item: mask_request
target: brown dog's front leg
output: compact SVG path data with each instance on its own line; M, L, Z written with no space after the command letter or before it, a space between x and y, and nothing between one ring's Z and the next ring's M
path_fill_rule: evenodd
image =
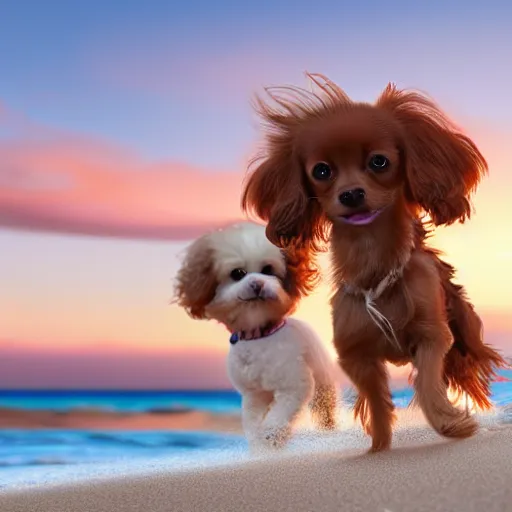
M357 388L359 395L355 409L355 415L360 417L366 432L370 434L372 438L371 452L375 452L389 449L391 445L393 424L395 420L394 408L388 384L388 376L384 362L379 360L366 360L355 357L341 357L340 362L341 367Z

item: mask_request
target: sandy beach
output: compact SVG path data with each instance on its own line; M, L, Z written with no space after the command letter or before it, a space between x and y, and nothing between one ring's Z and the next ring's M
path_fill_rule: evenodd
M182 512L301 511L316 512L341 511L416 512L455 511L502 512L512 510L512 428L505 426L487 426L476 437L463 441L445 441L425 427L408 427L397 432L393 449L386 453L368 455L364 447L368 441L361 437L361 447L343 448L343 438L349 434L341 431L323 449L312 452L286 452L240 463L177 472L169 471L144 475L134 474L76 484L5 493L0 496L0 511L5 512Z
M512 426L503 424L505 416L496 414L479 416L482 428L476 437L462 441L451 441L440 437L427 426L420 409L397 409L398 422L392 451L379 454L366 454L371 441L353 421L351 411L341 407L338 431L326 434L314 433L307 429L308 417L301 418L297 435L289 446L280 452L252 457L245 449L230 447L218 455L185 455L182 463L167 463L164 457L157 464L134 460L106 465L81 465L81 478L75 478L73 465L63 472L63 480L44 482L44 477L37 485L13 486L0 491L0 512L244 512L285 512L376 511L385 512L458 511L499 512L512 510ZM172 430L241 433L240 414L215 414L193 410L159 411L143 413L124 413L85 409L66 412L0 409L0 428L30 429L78 429L128 431Z

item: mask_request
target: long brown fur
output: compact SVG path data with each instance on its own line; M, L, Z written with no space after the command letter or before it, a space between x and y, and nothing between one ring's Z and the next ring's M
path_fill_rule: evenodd
M390 447L395 416L385 362L401 365L412 362L418 372L414 380L416 400L430 423L440 434L450 437L468 437L477 430L476 422L450 403L447 397L448 385L460 393L467 393L479 408L490 408L490 383L496 369L504 365L503 357L483 342L481 321L461 286L453 283L454 268L440 259L440 254L426 245L427 232L422 216L429 215L433 226L464 222L471 214L471 196L487 169L486 161L472 140L461 132L429 97L414 91L401 91L389 84L374 105L353 102L339 87L321 75L309 75L318 90L313 92L291 87L267 89L273 105L257 99L257 108L267 126L266 151L255 163L246 183L242 198L242 207L267 221L267 238L280 246L314 254L330 243L332 258L334 293L332 301L334 340L341 366L358 389L359 396L354 411L372 438L372 451ZM390 322L398 340L398 347L389 342L370 318L361 295L346 292L345 285L357 290L373 289L393 270L405 263L401 278L385 290L374 303ZM368 211L383 211L370 225L356 226L341 222L340 217L349 213L337 198L341 192L358 187L365 190ZM390 163L389 170L381 174L372 173L367 162L371 154L384 154ZM327 162L333 173L329 181L319 182L311 172L317 162Z
M454 284L455 268L441 259L439 251L425 246L424 241L427 235L423 225L419 223L418 228L419 239L418 243L422 244L425 251L435 258L443 289L445 300L447 319L453 338L453 343L445 358L444 377L447 384L454 393L456 399L460 399L465 394L469 395L476 406L481 410L488 410L492 408L492 404L489 399L491 393L490 384L492 377L496 376L496 369L506 366L504 359L491 347L483 342L484 331L483 323L468 298L463 286Z

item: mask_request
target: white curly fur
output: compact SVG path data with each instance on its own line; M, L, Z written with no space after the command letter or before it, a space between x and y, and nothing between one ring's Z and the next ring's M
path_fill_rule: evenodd
M251 447L271 446L280 448L290 438L295 420L308 403L311 405L314 419L321 428L330 429L335 427L336 389L334 364L319 338L309 325L297 319L288 318L284 326L266 337L239 341L230 347L228 358L228 374L233 385L242 395L242 417L244 431ZM199 281L216 283L205 307L203 318L214 319L222 323L232 332L249 331L270 322L277 323L286 318L295 305L295 301L286 289L287 263L284 254L266 238L264 227L250 222L244 222L206 235L191 245L183 263L183 271L178 274L180 295L177 302L190 308L193 296L205 298L190 288ZM232 269L242 269L248 273L236 282L231 276ZM259 299L255 301L254 282L260 284ZM262 274L262 268L272 266L272 275ZM201 276L201 271L215 274Z
M311 402L317 389L323 389L334 394L335 387L331 361L316 333L306 323L290 317L282 328L268 337L246 341L241 341L231 347L228 357L228 373L234 386L242 395L243 428L249 442L253 445L268 443L275 445L281 445L289 438L294 421L307 404ZM324 404L328 407L335 405L335 396L332 404Z

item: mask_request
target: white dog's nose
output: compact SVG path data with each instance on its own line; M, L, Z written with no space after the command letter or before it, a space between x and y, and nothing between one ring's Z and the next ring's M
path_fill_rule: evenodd
M252 281L250 284L251 289L253 290L256 296L259 296L261 291L263 288L263 283L260 281Z

